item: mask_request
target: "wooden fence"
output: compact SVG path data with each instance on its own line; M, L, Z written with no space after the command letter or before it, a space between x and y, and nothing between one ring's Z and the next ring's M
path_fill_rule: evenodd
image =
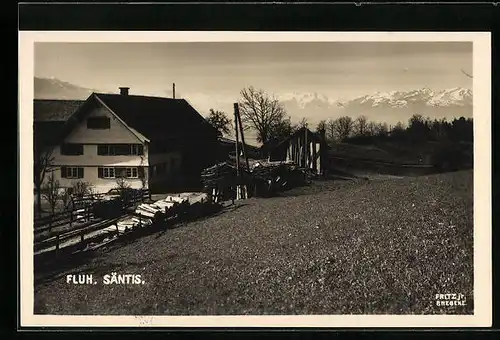
M54 250L58 251L60 249L60 245L72 239L76 239L78 240L72 244L77 245L81 245L85 240L85 236L91 233L108 227L117 221L120 217L115 217L117 218L97 221L84 227L63 232L56 233L55 235L48 236L36 241L34 245L34 250L35 252L43 249L47 249L54 246Z
M96 206L104 202L113 202L120 205L120 208L123 210L137 203L150 198L150 193L148 189L142 190L132 191L133 194L128 196L126 200L123 200L121 196L117 196L108 200L105 200L105 195L100 194L94 195L88 195L81 197L73 198L70 210L39 218L35 218L34 223L34 229L35 233L41 233L46 231L50 232L55 228L64 226L68 226L70 231L73 227L82 228L89 224L90 224L98 218L95 213L96 211Z

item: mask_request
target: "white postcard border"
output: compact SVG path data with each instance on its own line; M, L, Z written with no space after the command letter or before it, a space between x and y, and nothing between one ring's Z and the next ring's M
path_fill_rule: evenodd
M19 256L20 274L19 290L20 294L20 326L65 327L69 326L86 327L256 327L371 327L490 327L492 322L491 189L491 34L487 32L239 32L107 31L19 31L19 170L20 199L19 206L19 226L20 248ZM185 42L190 41L260 42L269 41L301 41L305 42L320 41L442 41L473 41L474 173L474 315L290 315L268 316L78 316L34 315L33 234L32 176L33 162L33 148L34 44L38 42Z

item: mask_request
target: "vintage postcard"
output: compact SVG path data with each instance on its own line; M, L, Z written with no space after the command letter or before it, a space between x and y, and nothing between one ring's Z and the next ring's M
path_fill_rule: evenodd
M19 35L20 250L19 257L21 326L282 327L464 327L492 326L491 210L491 65L489 32L103 32L21 31Z

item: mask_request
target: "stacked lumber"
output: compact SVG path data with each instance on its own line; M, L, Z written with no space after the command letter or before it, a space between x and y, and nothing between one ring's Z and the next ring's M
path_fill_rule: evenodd
M186 193L182 193L178 194L178 197L181 198L187 199L190 205L200 203L202 204L209 203L209 198L207 193L201 192L188 192Z
M164 209L161 208L153 204L148 204L142 203L136 208L135 213L135 214L140 216L142 217L156 219L160 217L163 213Z

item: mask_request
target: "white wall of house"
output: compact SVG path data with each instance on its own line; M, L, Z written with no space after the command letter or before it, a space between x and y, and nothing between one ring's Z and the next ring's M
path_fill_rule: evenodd
M61 146L56 146L52 153L54 160L54 178L59 181L61 187L72 187L75 181L83 181L88 182L92 185L95 192L104 193L117 186L116 178L98 178L98 167L143 167L146 178L145 187L140 178L127 178L126 180L131 187L137 189L150 187L151 183L158 183L172 180L181 173L182 156L180 152L158 153L150 154L148 148L148 142L141 139L117 118L106 107L98 107L88 114L87 118L101 116L110 117L110 129L88 129L86 118L64 139L64 143L83 144L83 155L61 155ZM98 155L98 144L143 144L143 155ZM83 178L62 178L61 173L61 166L83 168ZM49 177L48 173L44 180L45 184Z
M61 155L60 146L56 146L52 152L54 168L54 178L58 180L61 187L71 187L75 181L84 181L92 184L95 191L101 193L106 192L117 186L116 179L98 177L98 166L115 167L144 167L144 171L146 178L146 187L148 187L147 181L149 161L148 160L148 147L147 142L142 141L116 117L104 107L98 107L88 114L88 117L104 116L110 118L110 129L88 129L86 119L79 124L67 137L63 143L70 143L83 144L83 155ZM97 151L98 144L143 144L143 155L121 155L117 156L99 155ZM61 166L73 167L74 166L83 168L84 178L61 178ZM138 189L144 187L140 178L127 178L126 180L132 188ZM44 184L49 179L49 173L44 177Z
M61 171L60 167L55 168L53 172L54 176L54 179L58 180L61 187L66 188L72 187L73 183L76 181L83 181L91 183L95 192L98 193L105 193L112 189L117 187L116 179L106 178L98 178L98 166L85 166L83 168L84 174L84 178L77 179L63 178L61 176ZM135 189L139 189L143 188L141 179L137 178L127 178L126 181L130 186L130 187ZM50 175L49 172L46 176L45 181L47 181ZM147 177L146 178L146 184L145 188L149 187L148 186ZM147 167L145 170L145 176L147 176Z
M139 142L136 136L118 119L105 107L98 107L89 113L87 117L105 116L110 118L110 129L105 129L101 130L97 129L88 129L85 121L84 121L72 131L65 141L68 143L80 143L84 144L99 143L137 143Z

